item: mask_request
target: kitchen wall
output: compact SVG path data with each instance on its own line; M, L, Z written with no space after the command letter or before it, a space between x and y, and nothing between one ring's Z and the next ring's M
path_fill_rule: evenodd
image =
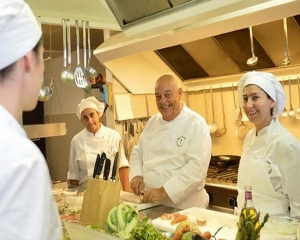
M64 136L46 138L46 147L47 161L50 171L52 179L65 181L68 169L68 162L70 142L73 136L84 128L75 113L77 106L81 99L85 97L84 92L75 86L71 87L65 85L60 78L60 73L62 69L62 58L57 58L53 60L53 74L55 85L54 93L51 99L45 103L45 122L67 122L67 134ZM238 139L235 133L240 121L233 120L233 115L234 104L232 88L227 86L222 88L224 104L226 133L220 137L212 136L213 147L212 154L217 155L226 154L241 155L242 151L243 139ZM205 88L205 98L202 90L192 91L183 94L183 101L192 109L200 114L206 119L208 124L212 122L212 105L209 84L203 85L199 84L199 89ZM114 94L128 94L130 98L133 115L138 121L134 121L136 131L136 122L139 122L139 129L141 133L143 124L145 124L148 116L146 99L145 94L130 94L117 80L113 79L113 90ZM124 138L124 121L118 121L118 116L113 105L101 119L105 125L114 126L117 131L121 134L126 150L131 150L129 144L129 137ZM221 93L220 89L214 85L213 93L213 97L215 121L221 129L223 126L223 117L222 110ZM280 122L300 140L300 130L299 132L300 121L295 118L285 118L279 117ZM291 85L292 105L294 109L299 108L297 80L292 80ZM149 114L151 116L157 112L153 91L154 85L149 88L148 100ZM45 84L48 85L51 78L51 61L46 61ZM105 69L94 57L90 64L98 71L104 73ZM287 82L285 82L285 91L287 95L287 100L286 109L290 109L289 92ZM98 89L92 89L92 94L98 98L100 94ZM144 88L137 79L134 84L136 88ZM236 85L234 86L236 102L238 106ZM138 140L139 134L135 134L134 139L136 143ZM76 63L74 60L72 64L72 69L76 69ZM253 127L251 123L245 122L249 129ZM73 52L72 59L75 59L77 53ZM229 81L235 82L239 79L229 79ZM206 98L207 114L206 116L205 100Z

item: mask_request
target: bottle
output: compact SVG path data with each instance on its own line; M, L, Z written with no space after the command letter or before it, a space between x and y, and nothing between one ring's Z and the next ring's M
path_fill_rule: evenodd
M246 218L249 215L251 215L251 219L257 218L257 211L254 205L252 198L252 187L250 186L246 186L244 187L245 193L245 200L244 205L241 211L244 215ZM259 220L259 218L257 222L256 220L255 229L257 229L260 225Z

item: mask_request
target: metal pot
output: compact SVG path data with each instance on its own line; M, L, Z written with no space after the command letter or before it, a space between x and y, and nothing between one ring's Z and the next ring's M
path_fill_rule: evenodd
M210 163L211 166L216 166L220 168L224 168L235 165L239 164L240 158L242 157L235 155L218 155L214 156L211 156Z

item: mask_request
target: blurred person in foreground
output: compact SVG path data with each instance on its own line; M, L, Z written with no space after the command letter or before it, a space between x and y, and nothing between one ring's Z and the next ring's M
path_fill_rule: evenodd
M58 210L52 192L52 184L49 172L44 156L37 147L27 136L20 123L23 111L32 111L36 106L44 72L42 32L40 26L28 5L22 0L0 0L0 117L0 231L0 239L28 239L32 240L51 239L55 240L62 239L62 228Z
M136 195L143 194L143 202L162 202L162 204L182 209L193 207L207 207L209 200L208 194L204 188L206 176L211 156L211 139L209 129L204 118L190 109L181 102L182 94L182 89L178 81L172 75L163 75L157 81L155 85L155 94L157 107L160 112L150 118L140 137L138 144L133 148L130 160L130 179L131 188Z
M121 139L120 135L116 130L106 127L101 123L100 119L104 112L106 104L97 100L94 96L83 99L78 105L76 114L79 120L83 123L84 129L74 136L71 142L69 161L69 169L67 178L69 183L69 187L78 189L79 193L85 191L87 184L87 180L92 177L97 156L99 154L105 153L106 157L111 161L109 178L111 175L115 156L119 149L119 143ZM129 165L122 146L121 150L121 154L119 172L120 180L123 191L129 191ZM104 171L104 163L100 177L102 180Z
M244 141L243 148L243 153L241 157L238 173L238 180L237 184L238 190L238 207L242 209L244 202L244 186L252 186L252 198L255 206L263 217L266 213L273 214L291 213L291 215L300 215L300 183L299 179L300 165L300 143L294 136L281 125L278 118L284 109L286 98L284 90L282 86L276 79L274 75L266 72L260 72L254 71L244 74L241 78L238 85L239 102L250 122L255 126L247 135Z

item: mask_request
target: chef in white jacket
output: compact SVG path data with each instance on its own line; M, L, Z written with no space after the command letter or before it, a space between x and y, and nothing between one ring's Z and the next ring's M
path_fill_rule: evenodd
M250 122L255 126L246 136L243 147L243 153L241 157L238 174L238 180L237 184L238 190L238 207L242 209L244 202L244 186L252 186L252 196L255 207L261 212L261 217L267 213L272 214L290 213L292 215L300 215L300 183L299 179L300 167L300 144L298 140L280 124L279 117L285 105L286 99L284 90L273 74L253 71L245 74L241 77L238 86L239 101Z
M57 240L62 239L62 227L57 207L52 192L52 184L49 172L44 156L33 142L29 139L19 122L22 118L22 111L32 111L36 106L44 72L42 31L36 18L27 4L22 0L0 0L0 124L0 239L7 240L23 239L38 240Z
M161 201L164 205L167 205L182 209L193 207L207 207L209 200L208 195L204 187L207 172L211 155L211 139L209 129L206 122L203 117L190 109L181 102L182 90L178 81L172 75L164 75L156 81L155 90L156 102L159 113L151 117L141 135L138 144L133 148L130 160L130 182L132 190L136 194L140 194L144 193L143 202L157 202Z
M105 156L111 161L110 169L111 167L109 178L111 177L114 160L119 147L119 143L121 139L120 134L116 131L103 125L100 121L100 118L103 114L106 103L100 102L93 96L82 100L78 105L76 114L78 118L82 123L85 128L73 137L70 148L69 163L69 169L67 178L69 182L69 187L79 187L78 191L85 191L87 184L87 180L92 177L97 156L105 152ZM125 192L129 190L129 164L127 159L125 156L123 146L121 148L121 153L119 173L122 188ZM105 162L100 176L101 180L103 177Z

